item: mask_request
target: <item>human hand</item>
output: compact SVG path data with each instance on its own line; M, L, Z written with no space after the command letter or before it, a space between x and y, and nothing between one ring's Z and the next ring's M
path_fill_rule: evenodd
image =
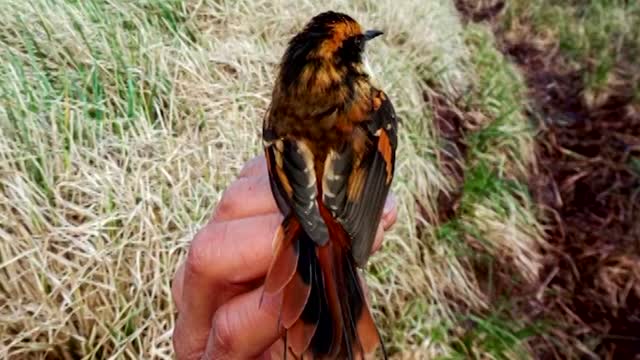
M248 162L240 173L239 178L228 187L214 213L212 220L199 231L191 242L186 261L179 266L172 283L172 295L178 311L178 315L173 335L173 342L177 359L270 359L272 346L275 352L282 350L282 346L273 346L281 338L284 329L277 327L278 315L277 301L266 301L260 304L262 293L262 283L272 259L272 241L276 230L283 219L272 196L265 159L262 155ZM384 232L395 223L397 216L396 200L391 195L387 200L372 251L380 248Z

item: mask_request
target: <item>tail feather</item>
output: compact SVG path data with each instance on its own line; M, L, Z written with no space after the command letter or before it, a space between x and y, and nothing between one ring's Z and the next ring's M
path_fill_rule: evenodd
M295 274L297 268L299 253L297 237L300 232L300 226L297 220L292 217L287 217L277 231L275 237L274 242L276 246L274 257L267 274L264 285L264 292L270 294L275 294L281 291L288 284Z
M331 320L332 329L328 354L332 358L336 356L340 352L343 333L343 313L341 304L341 300L338 294L339 289L339 285L337 281L336 270L336 262L334 262L333 245L331 241L324 246L317 248L317 254L324 282L325 294L328 307L331 317L326 317Z
M364 356L364 350L357 328L356 322L358 322L362 312L364 302L364 298L360 289L360 281L353 266L349 256L342 256L343 265L340 270L342 272L341 276L345 283L342 288L345 290L348 305L343 307L345 322L348 327L349 334L354 338L354 344L346 343L347 347L355 349L355 355ZM351 359L357 357L349 351L347 359Z
M283 298L280 319L286 329L287 351L291 350L295 358L344 359L364 359L364 355L373 352L381 341L373 318L367 306L355 263L346 244L346 235L341 229L336 233L335 228L330 226L330 240L325 246L319 246L304 232L295 218L289 216L283 223L277 237L275 256L265 281L265 293L272 294L281 293Z
M360 280L354 267L347 264L346 267L349 271L350 283L354 285L353 292L353 297L361 300L360 304L353 304L352 308L359 307L357 322L354 329L357 334L360 350L364 353L371 353L379 344L382 345L378 331L372 315L367 305L363 290L361 285Z
M357 289L359 285L359 279L350 275L353 273L349 254L345 253L343 249L339 248L333 251L334 263L339 264L335 269L335 273L337 277L338 288L340 289L342 302L341 306L343 321L343 334L344 342L341 356L350 359L354 359L356 354L362 354L362 347L357 335L356 324L356 320L362 307L362 299Z
M318 323L307 323L302 320L298 320L292 327L288 329L287 334L289 338L289 342L291 349L295 355L295 356L300 357L306 352L309 347L312 338L317 328Z
M378 331L370 311L367 307L364 307L356 325L358 338L360 343L360 347L365 354L373 352L376 348L381 342Z
M307 303L311 293L311 286L312 264L307 258L306 253L300 253L298 260L297 271L283 290L283 301L281 315L281 320L285 328L290 328L300 317Z
M308 350L312 340L319 327L320 320L324 314L322 307L324 297L324 293L322 283L322 276L318 262L315 255L315 246L309 239L305 239L306 235L303 233L300 238L300 250L299 267L306 263L309 263L309 275L310 293L299 317L292 327L288 329L287 333L291 340L291 347L295 356L300 357Z

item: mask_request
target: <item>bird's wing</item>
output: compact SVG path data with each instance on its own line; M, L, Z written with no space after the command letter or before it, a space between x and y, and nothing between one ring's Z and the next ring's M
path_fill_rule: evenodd
M395 152L397 145L397 120L393 105L381 90L373 99L373 110L367 119L354 129L352 141L339 150L330 152L325 163L322 188L323 202L351 238L351 251L358 265L363 266L369 257L388 191L393 177L395 162Z
M275 138L266 125L263 131L263 137L272 192L282 213L286 216L293 211L301 226L308 236L319 245L325 245L329 239L328 230L320 212L317 199L318 193L313 158L313 154L304 141L286 138Z

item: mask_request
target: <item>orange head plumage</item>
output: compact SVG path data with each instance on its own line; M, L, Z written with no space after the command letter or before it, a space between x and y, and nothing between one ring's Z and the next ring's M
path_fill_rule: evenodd
M283 58L280 71L281 80L287 86L291 85L298 80L307 80L301 77L307 69L311 73L324 70L323 67L334 67L338 70L345 70L349 67L360 67L366 42L382 34L380 30L370 30L363 32L361 27L354 19L347 15L331 11L314 16L302 31L292 38Z
M351 123L363 121L370 109L370 104L374 96L371 79L363 60L366 42L384 33L378 30L363 31L359 23L346 14L329 11L313 17L303 30L290 40L280 65L277 81L274 87L271 106L267 118L268 126L279 136L286 134L301 134L317 142L325 140L334 141L337 135L331 130L342 129L351 129Z

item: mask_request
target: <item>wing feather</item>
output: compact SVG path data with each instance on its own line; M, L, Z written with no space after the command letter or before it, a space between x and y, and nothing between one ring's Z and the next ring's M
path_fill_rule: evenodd
M347 144L337 151L330 152L325 163L323 183L323 202L341 224L352 240L351 247L352 254L358 265L363 266L368 259L393 176L395 161L395 150L397 146L397 120L392 104L381 91L376 98L380 105L361 126L364 131L354 131L354 136L366 136L366 139L353 139L352 144ZM364 150L357 149L366 143ZM358 150L364 153L355 155Z
M317 200L318 192L316 181L316 176L313 163L313 154L306 144L302 140L288 139L277 139L265 145L269 169L272 191L280 209L286 216L290 210L294 212L302 227L312 240L319 245L325 245L328 240L328 230L320 212Z

